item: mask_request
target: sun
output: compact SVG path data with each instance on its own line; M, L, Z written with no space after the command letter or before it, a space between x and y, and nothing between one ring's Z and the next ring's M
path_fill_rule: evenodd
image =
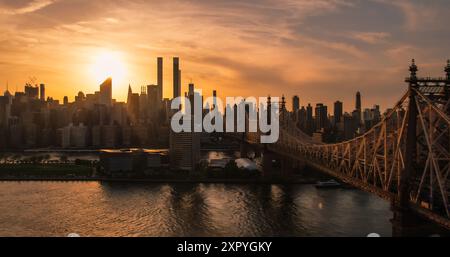
M115 82L121 82L125 79L126 75L126 68L125 63L123 59L123 55L120 52L104 50L93 55L91 64L89 68L91 75L97 83L101 83L107 78L111 77Z

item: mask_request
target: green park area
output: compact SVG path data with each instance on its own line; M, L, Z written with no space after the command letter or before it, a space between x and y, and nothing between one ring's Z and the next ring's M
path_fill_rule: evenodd
M0 178L58 178L62 177L69 178L90 177L94 168L87 166L72 164L0 164Z

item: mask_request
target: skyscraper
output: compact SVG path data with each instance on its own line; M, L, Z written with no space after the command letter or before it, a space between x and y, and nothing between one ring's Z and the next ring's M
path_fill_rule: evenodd
M356 105L355 109L360 110L362 110L361 97L361 96L360 92L357 92L356 95Z
M293 111L296 112L300 109L300 101L298 96L296 94L293 98Z
M41 101L45 101L45 84L40 84L40 99Z
M306 132L310 135L311 135L314 129L313 109L312 105L309 103L306 108L306 123L305 128L306 126Z
M162 57L158 57L157 60L157 84L158 88L157 93L157 97L158 101L162 101L163 97L163 59Z
M323 105L322 103L318 103L316 106L315 110L315 114L316 130L320 130L327 127L328 123L328 113L327 106Z
M194 115L194 110L195 112L194 105L195 89L195 85L192 83L191 82L188 86L187 98L188 98L191 105L191 114Z
M99 103L107 106L111 106L112 104L112 80L111 78L107 78L100 86L100 96Z
M190 95L194 94L195 87L193 83L190 83L188 86L188 95Z
M357 122L360 123L361 121L362 112L361 95L359 91L356 94L356 99L355 110L357 111L356 116Z
M313 118L313 115L311 103L310 105L309 103L306 109L306 114L307 112L306 117L308 122L312 122Z
M178 75L178 85L179 93L181 96L181 71L179 68Z
M343 103L340 101L336 101L334 104L334 120L335 124L336 124L342 121L343 111Z
M200 159L200 137L201 133L194 133L194 122L191 125L191 132L184 132L176 133L172 130L170 130L170 162L172 167L178 169L192 171L194 171L196 166ZM193 102L196 94L194 84L190 82L189 87L189 92L186 93L186 95L193 104ZM191 112L191 120L194 120L193 113L194 109L192 107Z
M215 109L217 105L217 91L215 90L213 90L213 104L212 109Z
M173 60L173 98L177 98L177 97L181 96L181 72L179 68L179 59L178 57L174 57Z
M37 86L33 86L30 84L26 84L25 87L25 95L26 95L31 98L38 99L39 95L39 88Z
M127 104L130 104L132 96L133 92L132 94L132 89L130 83L129 85L127 97Z

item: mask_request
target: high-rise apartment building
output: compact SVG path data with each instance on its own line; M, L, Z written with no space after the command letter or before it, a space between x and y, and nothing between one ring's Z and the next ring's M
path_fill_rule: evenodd
M361 94L362 93L358 92L356 94L355 109L357 113L353 116L356 116L356 122L361 123L362 119L362 107L361 98Z
M111 78L107 78L100 86L100 88L99 103L107 106L109 106L108 107L112 105L112 80Z
M201 133L189 132L174 133L171 129L170 134L170 162L172 167L176 169L186 170L190 171L194 171L195 168L200 159L200 137ZM190 82L189 86L189 90L186 95L193 104L195 96L197 94L195 91L194 84ZM194 121L193 114L193 109L191 109L191 120ZM194 123L192 123L191 131L194 131Z
M174 57L173 60L173 98L177 98L177 97L181 96L181 72L179 66L179 59L178 57Z
M359 92L356 93L356 98L355 109L358 110L362 110L361 97L361 93Z
M326 128L328 125L328 111L327 106L321 103L318 103L316 106L315 110L315 114L316 130L320 130Z
M157 60L157 95L158 105L161 105L159 104L163 99L163 59L162 57L158 57Z
M293 98L293 103L292 101L293 109L292 107L293 111L294 112L298 112L298 111L300 108L300 101L298 96L296 94Z
M40 99L41 101L45 101L45 84L40 84Z
M342 121L343 111L343 102L339 101L336 101L334 104L334 123L337 124L341 122Z

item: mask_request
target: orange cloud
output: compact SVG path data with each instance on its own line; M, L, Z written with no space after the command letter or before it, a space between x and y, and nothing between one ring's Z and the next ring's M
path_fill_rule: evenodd
M122 80L114 79L114 97L124 101L129 82L136 91L140 86L156 82L156 56L165 56L165 96L171 96L171 56L180 56L184 91L191 80L208 94L214 87L222 95L249 95L257 93L263 95L300 94L302 102L324 102L330 105L337 99L353 103L353 94L358 90L364 92L367 107L376 102L388 107L402 91L402 81L411 55L425 63L443 63L447 57L441 54L450 52L447 45L433 35L445 35L448 30L445 26L429 26L436 29L431 35L410 33L408 28L418 24L411 18L399 19L398 11L407 16L418 5L402 2L396 5L381 0L365 1L325 0L239 1L235 0L211 1L124 1L120 0L104 1L75 0L71 1L14 1L2 1L0 11L9 13L0 17L0 84L8 81L20 89L31 75L48 84L48 93L60 99L65 95L74 96L80 89L86 93L97 90L97 81L89 72L92 56L104 50L124 53L123 61L127 71ZM430 5L426 10L445 9L450 5L436 6ZM386 11L374 15L373 7ZM383 22L388 19L392 26L386 27ZM442 20L447 16L438 15Z

